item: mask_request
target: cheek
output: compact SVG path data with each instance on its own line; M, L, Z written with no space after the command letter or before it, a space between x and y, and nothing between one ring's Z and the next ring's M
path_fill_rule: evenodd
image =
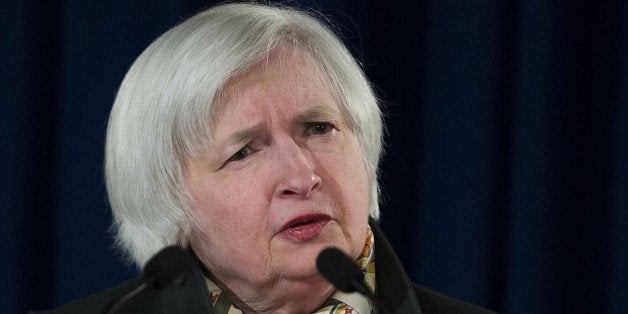
M327 160L327 164L331 166L329 173L334 176L344 191L355 201L359 201L369 196L369 182L363 153L356 140L352 140L340 150L334 153L331 160Z
M327 180L323 179L323 185L327 184L328 192L337 200L342 217L343 229L347 234L351 243L351 251L357 255L361 250L363 246L368 222L368 214L370 206L370 186L363 152L355 139L344 144L342 148L331 152L327 154L320 154L319 161Z
M346 194L348 198L350 212L357 225L366 226L368 219L368 214L370 206L370 186L363 153L357 142L352 143L345 152L344 162L338 171L342 171L342 177L344 181L340 183L346 190Z
M196 209L193 210L193 217L197 222L197 226L192 231L191 243L197 253L205 256L203 260L207 266L218 271L224 268L231 268L232 264L245 265L255 261L250 255L259 256L263 254L251 253L262 249L259 239L264 237L263 231L266 230L263 224L264 218L258 208L252 208L251 195L242 194L236 196L220 194L218 195L227 197L222 199L218 198L206 198L210 203L197 204Z
M196 220L204 230L208 231L225 230L230 230L227 226L235 224L243 224L242 220L246 217L245 213L247 208L248 196L243 189L236 188L231 190L227 188L217 191L205 191L201 193L195 193L192 209L193 215Z
M192 198L191 207L193 218L198 224L194 233L196 238L201 237L208 241L214 242L218 239L230 238L234 241L245 238L247 234L253 234L258 230L263 230L263 222L267 220L264 216L264 206L267 193L255 174L234 178L204 178L193 183L190 189Z

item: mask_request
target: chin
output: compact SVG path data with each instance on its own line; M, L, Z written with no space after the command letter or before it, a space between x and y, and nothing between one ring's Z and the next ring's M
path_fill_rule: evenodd
M338 247L339 246L332 243L320 243L318 244L304 244L305 247L298 248L287 252L282 252L279 263L275 265L277 271L282 277L306 279L308 278L321 277L316 267L316 260L321 251L326 248L332 246Z
M337 226L331 225L329 229L324 232L317 238L307 242L282 241L282 245L276 247L277 255L274 255L275 265L275 269L284 276L305 278L315 276L319 276L316 266L316 260L321 251L329 247L335 247L341 250L353 258L357 257L361 251L363 246L363 240L358 244L347 239L341 229ZM365 233L364 238L366 235L366 228Z

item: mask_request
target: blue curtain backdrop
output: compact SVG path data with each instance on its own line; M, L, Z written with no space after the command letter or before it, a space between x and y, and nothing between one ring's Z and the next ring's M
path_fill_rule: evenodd
M628 306L628 158L628 2L619 0L563 1L526 0L510 1L319 1L289 2L321 12L333 20L376 88L386 111L387 152L382 165L383 204L382 224L414 281L454 296L506 313L626 313ZM122 264L111 248L110 217L103 180L103 146L107 117L117 89L129 65L152 40L184 18L211 5L212 1L39 1L5 0L0 10L0 100L0 181L1 231L0 276L0 312L15 313L51 307L97 291L137 274L134 268Z

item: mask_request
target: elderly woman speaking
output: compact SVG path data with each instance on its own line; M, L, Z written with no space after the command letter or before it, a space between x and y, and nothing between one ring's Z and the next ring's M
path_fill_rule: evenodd
M357 63L331 30L312 16L290 8L248 4L225 4L206 10L166 32L144 51L129 70L117 94L108 125L106 152L106 180L119 245L140 268L162 248L173 245L184 248L194 262L184 279L158 287L135 289L143 283L141 277L56 309L60 312L287 313L382 313L481 312L485 310L410 283L394 252L375 222L379 215L377 169L382 147L382 118L373 91ZM361 268L366 286L375 291L374 297L340 291L320 275L316 265L317 256L327 247L337 247Z

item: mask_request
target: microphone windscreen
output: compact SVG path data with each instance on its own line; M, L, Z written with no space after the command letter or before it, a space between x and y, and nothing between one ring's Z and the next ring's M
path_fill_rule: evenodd
M338 249L330 247L323 250L316 259L317 267L322 276L335 286L338 289L345 292L352 292L356 291L354 283L362 283L364 279L364 275L350 257Z
M178 246L170 246L163 249L150 259L145 266L144 271L144 280L150 287L158 289L165 287L171 284L175 281L182 278L191 269L193 262L189 253L184 249Z

